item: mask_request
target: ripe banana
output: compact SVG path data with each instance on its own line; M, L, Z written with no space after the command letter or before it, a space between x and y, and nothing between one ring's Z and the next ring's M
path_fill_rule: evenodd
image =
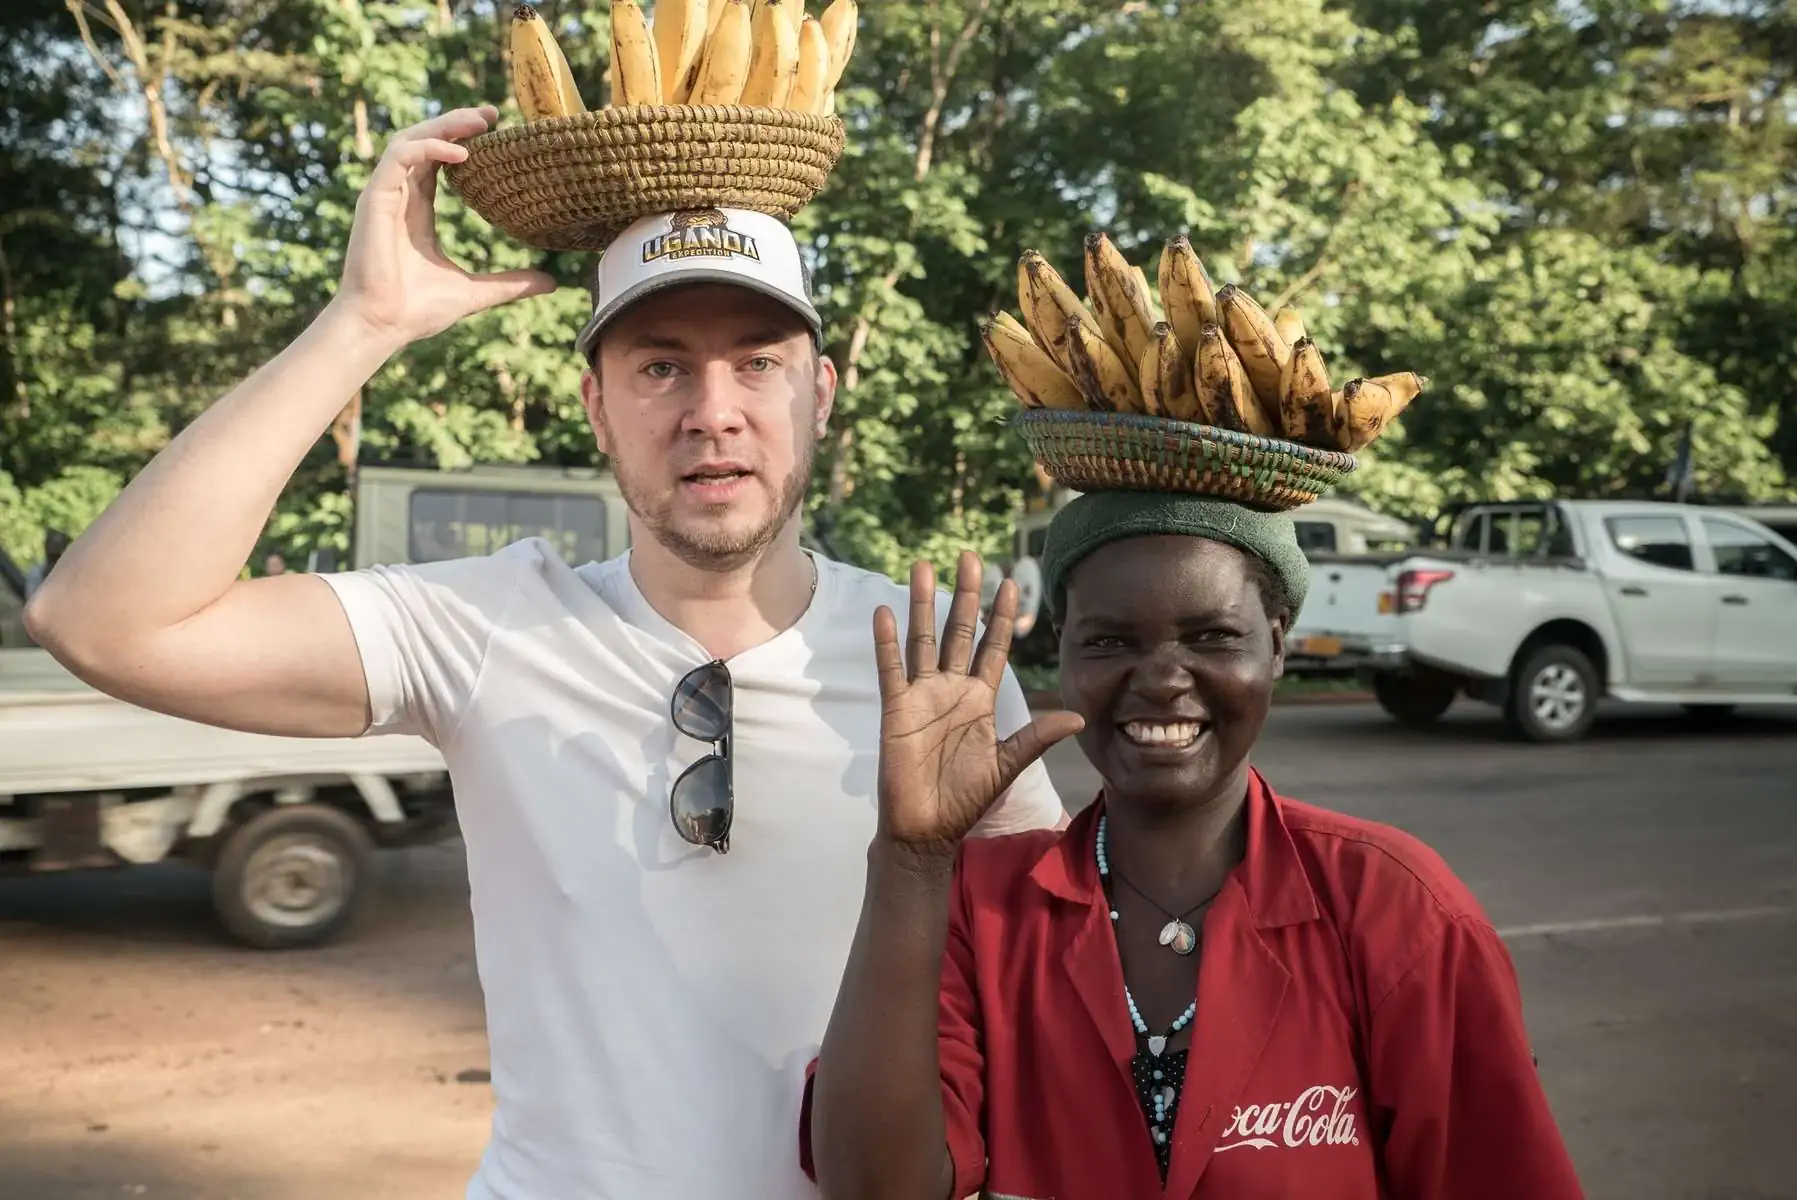
M565 57L547 24L532 5L520 4L514 10L510 27L514 91L525 122L572 116L586 111Z
M1154 337L1144 354L1140 369L1140 383L1143 406L1146 412L1182 421L1200 421L1203 415L1198 396L1193 357L1180 342L1170 323L1161 320L1154 328Z
M1073 378L1079 386L1088 406L1096 410L1135 413L1143 412L1142 398L1122 359L1104 338L1091 318L1073 314L1066 319L1065 336L1071 360Z
M710 0L707 12L706 31L706 39L707 43L715 33L725 9L726 0Z
M1244 364L1219 325L1207 323L1201 330L1195 365L1198 394L1210 424L1234 431L1269 437L1277 436L1277 428L1260 405Z
M1308 336L1303 320L1297 310L1289 305L1281 307L1274 317L1274 326L1287 343L1295 349L1298 342Z
M1340 449L1353 453L1363 449L1379 437L1391 423L1427 385L1427 380L1407 372L1375 379L1356 379L1345 385L1338 398L1336 444Z
M1138 372L1145 352L1154 335L1155 320L1150 297L1145 285L1138 284L1138 278L1128 262L1105 233L1092 233L1085 238L1085 272L1088 298L1102 334L1122 359L1132 378L1141 384Z
M999 374L1026 407L1078 411L1088 408L1071 376L1061 370L1021 324L1003 312L995 314L981 326L982 340Z
M710 10L721 7L722 0L656 0L652 30L666 104L686 105L698 78L707 32Z
M1207 273L1187 238L1183 236L1167 241L1163 249L1159 266L1160 303L1182 344L1188 347L1197 347L1203 326L1218 323L1220 319L1215 294Z
M611 0L611 65L612 107L663 104L664 97L656 48L651 38L647 19L636 0Z
M1153 291L1143 270L1140 266L1132 265L1131 270L1135 278L1141 295L1147 299L1148 310L1151 315L1151 323L1156 324L1165 319L1163 311L1154 298Z
M807 17L805 10L804 0L787 0L787 15L791 23L795 36L799 34Z
M1323 448L1334 447L1337 422L1335 400L1327 375L1326 365L1320 350L1312 339L1302 338L1294 345L1287 386L1280 403L1280 423L1287 439Z
M830 69L827 75L828 83L826 91L833 92L840 84L854 49L858 32L858 6L855 0L832 0L821 15L820 21L830 48Z
M1239 286L1229 284L1217 295L1224 331L1231 345L1239 355L1257 396L1266 405L1275 409L1279 402L1283 377L1291 358L1291 349L1261 306Z
M723 0L721 13L714 32L707 43L698 80L689 101L694 105L732 105L740 103L749 73L753 45L750 0Z
M1077 378L1068 344L1068 318L1078 316L1089 322L1094 320L1075 292L1038 251L1028 250L1020 258L1018 266L1019 300L1025 323L1042 347L1062 370Z
M794 111L823 116L822 108L826 93L825 84L829 67L829 54L827 40L818 21L810 16L805 16L799 35L799 59L792 89L785 106Z
M748 77L741 101L744 106L784 108L793 85L799 61L799 40L785 9L785 0L764 0L753 19L752 54Z

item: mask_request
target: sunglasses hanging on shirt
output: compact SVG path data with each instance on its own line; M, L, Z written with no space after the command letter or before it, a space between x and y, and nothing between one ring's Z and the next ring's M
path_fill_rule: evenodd
M671 718L676 730L688 737L711 744L712 752L689 766L676 780L670 794L670 818L676 830L689 844L710 848L720 854L728 852L734 805L731 745L733 726L733 681L724 661L712 661L692 670L678 684L671 702Z

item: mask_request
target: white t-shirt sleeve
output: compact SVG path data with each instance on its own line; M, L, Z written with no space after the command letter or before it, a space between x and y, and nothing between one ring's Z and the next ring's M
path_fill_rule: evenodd
M364 669L372 716L366 734L413 733L441 747L453 738L475 688L493 632L501 626L519 583L528 571L530 549L518 545L494 555L417 565L387 566L319 576L332 586L350 621Z
M972 836L995 836L1056 827L1066 818L1065 809L1042 761L1038 760L1022 773L1007 792L972 831ZM995 714L998 735L1004 739L1027 725L1032 718L1025 696L1011 669L1007 666L998 697Z

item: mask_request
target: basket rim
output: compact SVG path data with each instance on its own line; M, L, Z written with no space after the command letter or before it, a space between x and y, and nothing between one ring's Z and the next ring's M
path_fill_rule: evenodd
M1134 431L1244 449L1286 458L1306 474L1316 473L1341 477L1353 472L1359 466L1356 456L1346 452L1313 447L1284 439L1260 436L1162 416L1092 410L1082 411L1029 408L1014 414L1009 422L1030 441L1032 432L1039 435L1056 426L1101 428Z
M553 117L496 126L464 142L472 157L477 150L569 132L604 127L648 126L651 130L702 122L785 129L833 136L839 142L846 140L846 126L839 116L821 116L782 108L736 105L637 105L619 108L610 105L563 117Z

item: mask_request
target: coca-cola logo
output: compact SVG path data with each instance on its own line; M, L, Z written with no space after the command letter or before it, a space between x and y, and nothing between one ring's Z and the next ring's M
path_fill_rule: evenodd
M1282 1146L1290 1148L1360 1144L1355 1114L1349 1108L1358 1093L1357 1088L1316 1085L1307 1089L1293 1102L1237 1106L1217 1148L1218 1152L1240 1148L1268 1149Z

